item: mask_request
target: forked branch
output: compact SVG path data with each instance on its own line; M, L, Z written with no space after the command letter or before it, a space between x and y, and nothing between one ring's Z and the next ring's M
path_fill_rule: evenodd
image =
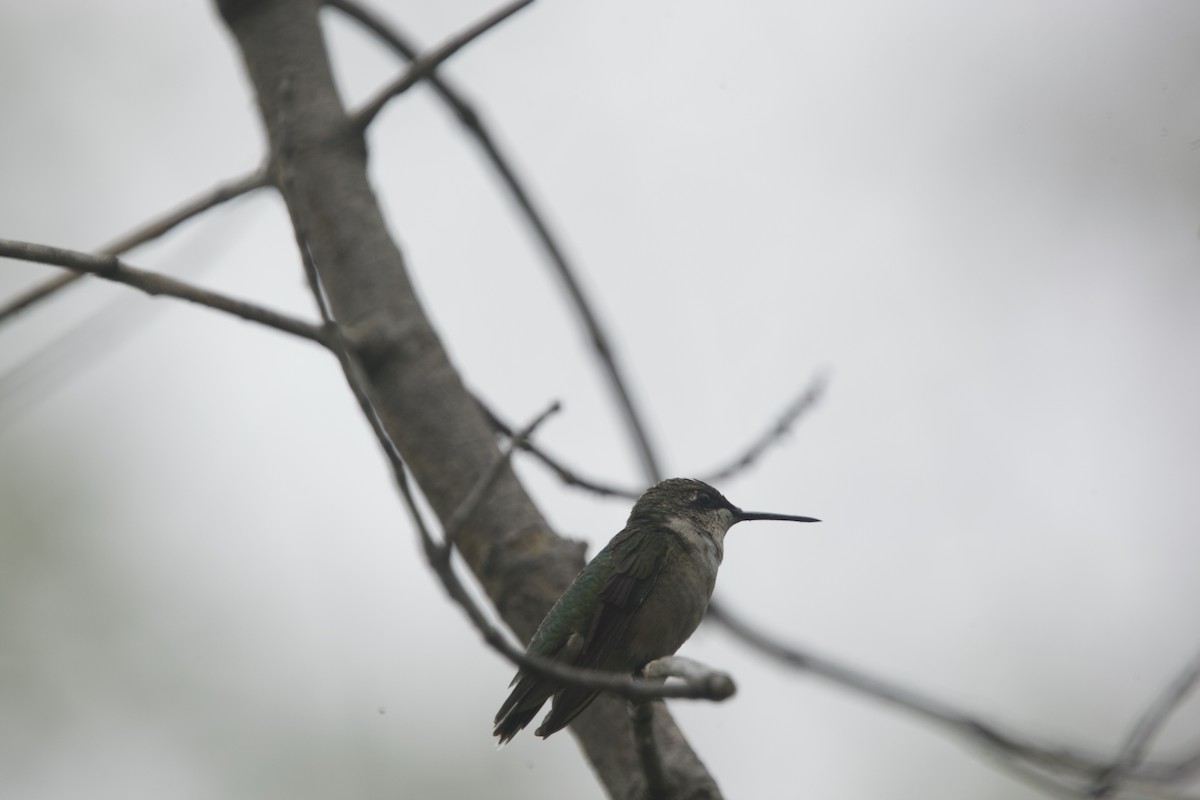
M265 169L260 169L241 177L225 182L203 193L163 216L147 222L99 250L98 256L119 256L136 247L160 237L187 221L219 205L268 185ZM0 325L10 320L20 313L53 296L89 273L85 271L71 271L49 279L12 299L0 307Z
M323 344L323 334L320 327L294 317L189 284L178 279L129 266L116 256L100 256L54 247L10 240L0 240L0 257L5 257L66 268L80 274L94 275L103 279L127 285L150 295L160 295L172 297L207 307L296 336Z

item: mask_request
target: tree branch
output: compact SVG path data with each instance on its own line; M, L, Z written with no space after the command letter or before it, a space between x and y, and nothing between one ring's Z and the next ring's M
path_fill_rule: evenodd
M697 686L706 685L713 696L731 697L736 691L736 687L731 677L726 673L716 670L696 660L678 655L661 657L647 664L642 671L645 677L652 679L678 678Z
M768 448L784 436L801 416L812 409L824 394L827 382L823 375L817 375L799 396L792 400L771 426L742 452L722 467L702 478L706 482L715 484L732 477L757 461ZM600 495L636 499L640 496L640 491L584 477L561 461L533 443L523 442L517 446L532 454L556 475L563 483L581 488ZM511 427L480 400L481 407L495 428L507 437L513 436Z
M149 295L160 295L172 297L207 307L296 336L324 344L321 328L305 321L218 293L197 287L174 278L129 266L114 256L98 256L65 249L9 240L0 240L0 256L66 268L81 274L88 274L133 287Z
M646 429L616 359L614 350L561 245L511 165L511 160L502 153L478 113L452 85L432 71L427 78L435 90L479 144L529 223L572 301L595 351L622 415L640 461L647 483L654 483L663 476ZM417 61L418 49L393 27L354 0L329 0L328 4L359 22L408 60Z
M502 468L509 464L515 447L529 440L533 432L550 416L561 410L561 404L556 400L543 412L517 433L508 447L504 448L501 456L477 482L458 507L445 522L443 534L444 541L440 549L445 552L445 557L448 561L454 545L455 538L471 514L475 512L482 501L485 493L491 489Z
M619 497L636 500L642 492L581 477L557 459L551 456L542 448L529 441L515 442L519 448L530 453L555 473L565 484L579 487L603 496ZM515 434L510 425L503 420L488 406L479 400L480 407L494 427L510 440L514 440Z
M1150 743L1169 717L1182 703L1200 680L1200 652L1197 653L1179 674L1149 706L1134 726L1119 752L1111 767L1098 778L1089 796L1097 798L1107 797L1118 788L1123 778L1141 762Z
M414 293L403 258L391 239L366 177L366 152L362 135L340 104L318 22L316 0L218 0L217 6L239 46L255 90L270 145L270 160L294 224L305 222L304 243L310 251L332 314L362 368L378 418L443 526L499 455L493 431L453 366ZM455 545L504 619L524 641L582 567L581 547L555 536L506 464L492 489L455 536ZM611 796L624 799L640 795L641 779L622 701L602 695L570 726ZM664 753L678 797L719 797L719 789L676 728L668 728Z
M996 757L998 762L1049 789L1052 785L1077 797L1088 796L1088 786L1112 769L1106 759L1096 754L1035 741L1006 731L938 700L784 643L764 633L722 607L718 609L710 606L709 615L717 614L728 631L750 646L790 666L819 676L837 684L903 709L943 726ZM1200 758L1192 758L1172 765L1130 763L1124 774L1124 780L1155 784L1166 784L1179 780ZM1196 679L1194 661L1142 720L1154 719L1154 729ZM1167 712L1160 710L1169 704Z
M407 72L382 90L360 110L353 115L353 122L362 130L366 129L386 104L432 73L439 65L457 53L461 49L533 2L533 0L517 0L496 11L469 28L452 37L445 43L426 54L413 59Z
M639 761L646 784L645 797L649 800L667 800L671 797L670 786L663 761L654 732L654 723L657 710L664 708L661 700L630 700L628 708L629 717Z
M824 375L818 374L801 393L784 410L770 427L744 451L725 466L714 471L701 479L714 485L734 476L751 465L760 458L767 449L787 434L798 419L813 408L822 397L826 389L827 381Z
M218 205L268 185L266 170L261 168L253 172L221 184L195 197L160 218L148 222L101 249L99 256L116 256L162 236L184 222ZM8 321L21 312L46 299L88 274L82 271L73 271L55 277L19 295L0 307L0 325Z

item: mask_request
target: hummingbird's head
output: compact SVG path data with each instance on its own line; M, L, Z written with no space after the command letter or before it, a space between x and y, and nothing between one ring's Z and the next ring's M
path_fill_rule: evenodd
M803 522L820 521L810 517L744 511L735 506L716 489L704 482L693 479L676 478L662 481L649 488L636 502L630 516L628 525L643 524L662 524L678 529L684 528L707 535L720 543L730 527L740 521L753 520L779 520Z

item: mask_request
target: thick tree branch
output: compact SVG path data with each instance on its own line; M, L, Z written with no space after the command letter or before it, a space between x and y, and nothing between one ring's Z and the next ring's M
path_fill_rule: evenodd
M660 701L631 699L629 709L630 718L639 758L647 785L646 797L651 798L670 798L670 786L665 774L660 751L654 732L655 715L665 708ZM672 677L679 678L695 688L706 687L713 693L708 699L716 699L732 696L736 690L733 680L728 674L717 671L695 660L679 656L667 656L651 662L643 668L642 673L646 679L665 680Z
M646 784L645 797L649 800L668 800L671 796L669 782L655 735L654 726L656 712L666 708L660 700L631 700L629 704L629 716L637 753Z
M415 297L402 256L390 237L366 177L366 154L361 134L339 102L317 18L316 0L219 0L218 8L240 46L267 130L273 168L293 222L304 220L305 236L333 314L363 369L379 419L443 526L500 455L490 426L467 390ZM582 565L581 548L554 535L506 465L477 511L469 516L454 539L457 547L502 616L522 640L527 638ZM602 696L571 725L609 794L619 798L638 797L642 785L622 700ZM664 753L678 797L718 797L719 790L673 725L657 737L670 744Z

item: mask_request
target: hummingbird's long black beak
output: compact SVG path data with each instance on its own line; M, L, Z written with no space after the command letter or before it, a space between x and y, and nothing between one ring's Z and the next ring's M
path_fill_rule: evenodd
M765 520L793 521L798 522L818 522L821 520L811 517L758 512L752 512L744 511L735 507L733 510L735 523L742 521Z

